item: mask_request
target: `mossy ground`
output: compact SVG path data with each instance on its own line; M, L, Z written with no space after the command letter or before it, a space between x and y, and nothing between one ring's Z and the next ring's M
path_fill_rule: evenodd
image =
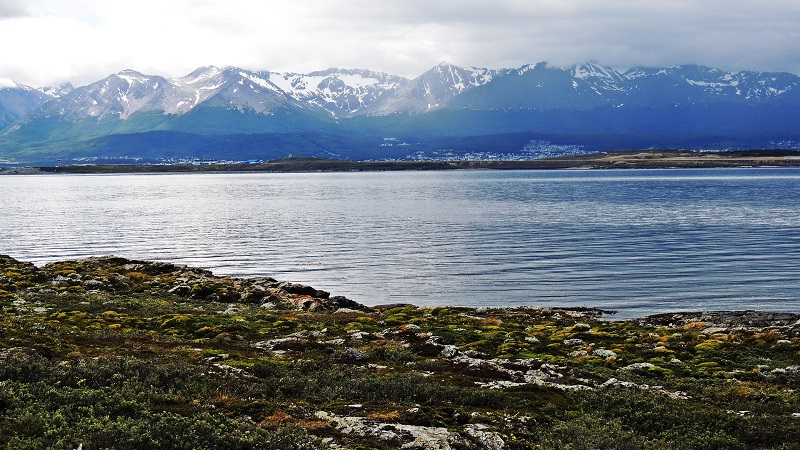
M142 272L120 261L89 269L86 262L65 262L39 269L9 259L0 261L0 447L26 449L173 448L177 449L256 448L394 448L398 445L372 436L344 434L316 414L320 411L384 422L444 428L460 434L468 424L482 424L510 449L671 448L675 449L800 448L800 328L791 326L714 328L703 323L659 327L636 321L608 321L570 310L435 308L398 307L378 310L307 311L257 303L220 301L187 292L182 296L160 288L173 275ZM200 288L220 299L229 298L231 284L216 278ZM114 289L88 282L102 269L104 284L116 280ZM451 448L480 448L480 443L468 437Z

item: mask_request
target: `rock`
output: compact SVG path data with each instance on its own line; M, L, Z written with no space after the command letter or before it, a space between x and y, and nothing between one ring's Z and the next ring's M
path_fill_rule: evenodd
M464 427L464 432L475 440L479 444L481 449L490 450L501 450L505 448L505 444L504 440L494 433L487 431L490 427L485 424L471 424Z
M591 325L584 323L577 323L572 327L572 331L579 332L586 332L591 331Z
M608 359L606 358L617 357L616 353L610 350L604 349L596 349L591 352L592 355Z
M686 400L690 398L684 391L666 391L660 386L651 386L644 384L638 384L631 382L619 380L615 378L611 378L599 386L602 388L614 388L635 389L645 391L650 391L667 397L674 400Z
M639 386L632 382L622 381L615 378L610 378L599 387L606 388L611 387L634 388L638 388Z
M369 332L359 331L355 331L351 332L348 332L349 337L354 340L363 340L363 339L371 337L371 335Z
M338 308L334 313L341 314L363 313L364 312L356 309L344 308Z
M276 351L286 350L293 351L300 351L305 349L309 346L309 341L296 337L286 337L266 341L262 341L252 344L253 347L265 350Z
M72 284L74 280L70 278L60 275L55 276L50 282L51 285L57 286L61 286L70 285Z
M640 362L638 363L634 363L624 367L619 370L622 370L627 371L644 370L648 370L656 367L654 364L646 362Z
M342 296L334 296L329 298L327 304L329 304L333 309L337 310L345 308L347 309L363 311L373 309L366 306Z
M87 280L83 283L85 287L92 289L95 288L93 289L101 288L106 282L94 279L89 279L91 280Z
M372 309L341 296L331 296L329 292L300 284L280 282L268 277L244 278L218 277L207 270L161 262L140 261L111 256L86 258L81 260L52 263L40 269L31 264L18 262L12 258L0 255L0 291L13 292L19 277L29 281L58 287L83 285L91 290L103 290L119 294L154 290L165 291L181 297L230 303L239 302L258 304L271 303L278 307L293 309L335 311L344 308L355 311L372 311ZM15 274L14 280L1 275L7 272Z
M299 284L287 283L284 288L285 291L291 294L304 295L312 297L316 297L318 291L314 288L310 286ZM324 292L323 290L319 292Z
M707 327L701 331L701 334L706 335L711 335L715 334L726 333L729 329L725 327Z
M450 359L454 358L457 354L458 356L459 351L458 347L454 345L448 345L444 347L439 356L443 358Z
M183 297L188 297L191 293L191 287L187 285L179 285L175 286L168 290L168 293Z
M351 347L345 348L344 357L351 361L362 361L368 359L367 353Z
M211 356L204 358L204 360L211 363L220 361L228 358L230 354L223 354L225 353Z
M394 448L418 450L451 450L453 444L465 444L464 439L457 434L451 433L445 428L408 425L403 424L385 423L362 417L343 417L319 410L315 415L319 419L327 421L333 424L337 431L343 434L375 438L386 443Z
M499 390L514 387L524 386L528 383L522 382L517 382L505 380L494 380L496 381L484 382L476 382L474 383L482 388L493 390Z
M715 311L671 313L652 315L639 320L640 323L647 325L679 327L695 322L705 322L711 326L723 328L741 327L762 328L776 326L792 326L797 324L800 319L800 314L768 312L749 310L744 311Z
M581 339L574 338L572 339L566 339L562 342L566 345L571 346L580 346L585 344L585 342Z

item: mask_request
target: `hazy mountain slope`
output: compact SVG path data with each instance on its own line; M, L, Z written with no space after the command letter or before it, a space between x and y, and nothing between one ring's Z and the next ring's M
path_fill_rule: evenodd
M30 87L18 84L9 80L0 80L0 130L14 124L36 110L53 97L45 93Z
M499 72L486 69L476 68L462 68L443 62L405 85L364 111L363 114L370 115L388 115L398 113L421 113L446 107L451 100L479 86L483 86L492 81Z

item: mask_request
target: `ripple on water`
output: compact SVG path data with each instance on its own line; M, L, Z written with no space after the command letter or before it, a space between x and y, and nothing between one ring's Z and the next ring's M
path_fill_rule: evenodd
M800 311L798 294L800 255L800 171L795 169L711 170L552 171L301 174L230 174L0 177L3 201L0 205L0 252L37 263L107 254L188 264L235 276L269 276L308 284L370 304L400 301L422 305L509 306L593 306L620 310L623 316L692 309L759 309Z

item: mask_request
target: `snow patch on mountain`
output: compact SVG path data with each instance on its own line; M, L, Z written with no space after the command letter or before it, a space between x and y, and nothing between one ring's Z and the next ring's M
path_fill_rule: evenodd
M15 89L20 87L17 83L10 79L4 78L0 78L0 89Z
M327 70L307 74L289 73L271 73L269 80L297 101L305 103L324 110L334 117L348 117L358 113L374 104L390 93L395 91L407 83L408 79L379 72L357 69L346 69L332 68Z
M50 97L55 98L59 98L71 92L74 88L72 84L67 82L56 85L39 88L37 90Z

